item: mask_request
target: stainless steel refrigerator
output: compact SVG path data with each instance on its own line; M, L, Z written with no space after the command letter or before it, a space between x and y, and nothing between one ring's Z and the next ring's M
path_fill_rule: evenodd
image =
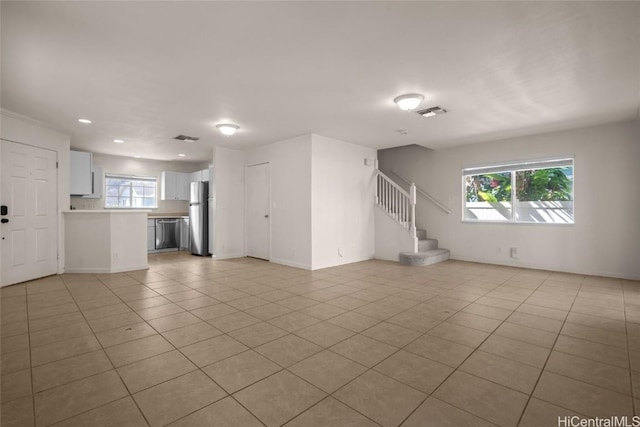
M189 249L192 254L197 255L204 256L208 255L208 210L207 206L208 194L208 182L191 182L190 187L189 218L189 228L190 236Z

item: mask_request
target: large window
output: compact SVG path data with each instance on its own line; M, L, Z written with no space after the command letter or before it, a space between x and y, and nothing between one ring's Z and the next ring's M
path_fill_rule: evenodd
M105 174L106 187L105 208L157 208L157 182L156 178L137 177Z
M463 184L463 221L476 222L508 222L523 223L568 224L574 223L573 194L573 159L552 159L554 160L535 161L466 168L462 170Z

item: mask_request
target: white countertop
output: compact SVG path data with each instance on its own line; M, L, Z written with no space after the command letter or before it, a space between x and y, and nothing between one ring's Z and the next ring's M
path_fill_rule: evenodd
M127 209L104 209L84 210L80 210L77 209L73 210L66 210L62 213L69 214L73 213L94 214L114 213L123 214L134 214L147 213L147 214L152 212L151 210Z

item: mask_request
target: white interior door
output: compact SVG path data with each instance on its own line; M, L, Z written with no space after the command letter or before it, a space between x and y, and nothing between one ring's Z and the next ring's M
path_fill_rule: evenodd
M270 174L269 163L256 165L247 167L246 174L247 220L246 234L247 248L247 255L252 257L270 260Z
M1 140L1 174L0 205L6 206L7 214L0 217L3 221L0 225L1 245L0 243L2 272L0 280L0 286L5 286L57 273L57 185L56 152L13 142Z

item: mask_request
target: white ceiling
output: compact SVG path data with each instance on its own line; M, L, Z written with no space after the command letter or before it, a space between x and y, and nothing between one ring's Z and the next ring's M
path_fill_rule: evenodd
M436 148L637 118L640 104L640 2L116 2L15 2L1 1L1 107L39 120L72 135L72 147L116 155L134 155L163 160L177 160L177 152L185 152L187 161L210 161L213 145L247 148L310 132L376 148L415 144ZM424 93L423 108L440 105L450 113L430 119L401 111L392 103L395 96L409 92ZM215 124L229 121L242 127L234 137L224 137L215 130ZM202 138L195 144L171 140L178 133ZM90 126L76 122L81 116L94 121ZM113 144L114 137L126 140L125 144Z

